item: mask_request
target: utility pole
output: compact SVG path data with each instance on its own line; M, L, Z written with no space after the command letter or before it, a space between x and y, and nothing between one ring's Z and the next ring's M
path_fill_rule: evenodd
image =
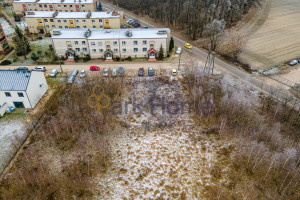
M210 50L207 57L204 68L204 71L208 70L208 73L211 69L211 74L213 74L214 68L215 52Z

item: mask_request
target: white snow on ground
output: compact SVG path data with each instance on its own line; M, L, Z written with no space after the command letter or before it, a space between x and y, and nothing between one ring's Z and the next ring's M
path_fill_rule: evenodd
M10 157L11 156L15 153L16 149L20 145L19 141L21 141L26 137L24 128L25 129L23 124L21 120L14 120L12 121L0 121L0 173L3 169L2 165L3 167L9 161Z
M206 186L212 184L210 172L212 165L217 162L216 153L221 146L201 132L201 129L195 125L191 115L187 113L173 116L167 114L161 115L159 110L154 116L147 111L142 115L130 113L122 116L125 121L130 124L130 128L124 130L113 138L114 142L111 147L112 151L112 161L111 165L106 173L97 178L97 182L99 182L99 190L96 197L98 199L156 199L160 197L164 199L177 199L181 196L190 199L197 199L201 198L201 190ZM156 89L157 100L161 96L165 95L168 102L177 98L176 91L184 91L179 81L171 81L167 84L134 80L131 84L131 90L125 93L129 95L135 94L138 99L144 99L151 94L146 91ZM162 123L167 127L163 129L159 128ZM147 128L144 126L146 122L150 124ZM147 103L145 103L142 110L146 109Z
M13 34L14 32L15 31L13 26L9 24L7 20L4 18L0 18L0 22L4 31L5 35L7 36Z

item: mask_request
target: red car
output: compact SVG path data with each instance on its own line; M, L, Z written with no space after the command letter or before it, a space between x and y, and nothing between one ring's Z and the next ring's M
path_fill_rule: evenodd
M100 67L95 66L91 66L90 69L90 71L100 71Z

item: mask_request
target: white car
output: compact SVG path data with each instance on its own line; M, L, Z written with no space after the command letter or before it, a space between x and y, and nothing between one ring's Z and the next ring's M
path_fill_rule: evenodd
M133 19L129 19L125 22L128 23L134 22L133 21Z
M117 76L117 69L115 67L112 71L112 76Z
M79 75L80 78L85 78L86 74L85 70L81 70L80 74Z
M46 70L47 69L43 66L37 66L39 67L35 67L35 68L31 70L34 71L41 71L45 72Z
M181 54L182 50L180 46L176 51L176 54Z
M103 76L106 76L104 77L109 76L109 70L108 69L104 69L103 74Z
M57 69L53 69L50 74L50 77L56 77L56 76L58 72L58 70Z

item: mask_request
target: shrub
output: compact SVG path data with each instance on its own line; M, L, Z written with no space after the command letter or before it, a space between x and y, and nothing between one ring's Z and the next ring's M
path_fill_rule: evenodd
M53 48L53 45L49 45L49 50L51 51L55 50Z
M130 61L132 61L132 57L130 56L128 56L127 60Z
M116 58L116 61L120 61L120 57L118 55Z
M39 58L39 56L34 53L32 53L31 58L33 61L37 61Z
M12 62L9 60L5 60L1 62L0 65L10 65Z

